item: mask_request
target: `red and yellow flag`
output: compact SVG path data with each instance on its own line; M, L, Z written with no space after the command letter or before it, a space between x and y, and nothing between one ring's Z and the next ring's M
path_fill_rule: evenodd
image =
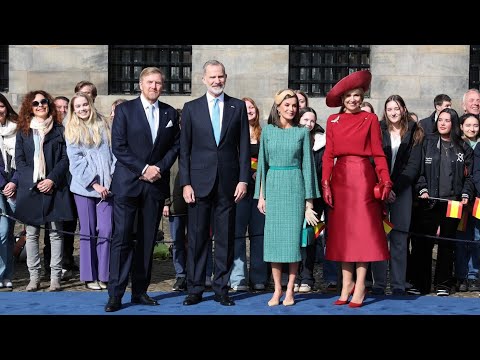
M464 212L466 213L463 213L460 221L457 227L457 231L465 232L467 227L467 223L469 215L468 211Z
M258 159L253 157L251 159L251 169L256 170L257 170L258 163Z
M386 218L383 219L383 224L384 230L387 236L390 232L391 232L394 227L392 223Z
M448 203L446 215L448 217L461 219L463 206L460 201L457 201L449 200Z
M476 198L474 203L472 215L477 218L480 219L480 198Z
M314 226L314 237L317 238L319 237L321 233L324 229L325 227L325 223L321 222Z

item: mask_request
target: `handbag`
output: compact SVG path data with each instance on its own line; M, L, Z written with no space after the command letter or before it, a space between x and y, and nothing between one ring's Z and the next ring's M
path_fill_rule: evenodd
M302 230L301 241L300 247L306 247L309 245L313 244L314 240L314 230L312 226L308 225L306 219L304 219Z

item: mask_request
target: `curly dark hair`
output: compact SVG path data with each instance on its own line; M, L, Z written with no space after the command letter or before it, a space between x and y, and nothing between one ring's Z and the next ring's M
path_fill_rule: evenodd
M50 94L43 90L35 90L26 94L21 104L18 117L18 129L28 136L30 129L30 123L34 115L32 111L32 104L37 94L43 95L48 101L48 116L52 116L53 120L59 124L62 124L61 114L57 113L56 107L54 103L54 98Z

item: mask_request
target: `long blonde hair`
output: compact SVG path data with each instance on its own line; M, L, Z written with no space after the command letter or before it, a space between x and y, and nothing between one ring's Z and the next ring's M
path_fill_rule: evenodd
M72 98L69 104L69 108L65 128L65 137L68 142L77 145L82 145L99 147L102 142L102 130L106 133L109 147L111 144L111 133L109 124L105 117L98 113L93 103L93 99L84 93L77 92ZM77 98L83 98L88 101L90 108L90 117L85 121L79 118L78 116L74 111L74 103Z

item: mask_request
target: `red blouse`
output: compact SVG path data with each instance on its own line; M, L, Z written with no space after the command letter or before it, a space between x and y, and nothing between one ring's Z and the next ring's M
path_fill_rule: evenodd
M359 156L373 157L375 163L377 175L383 181L391 181L385 154L382 145L382 139L380 125L376 114L361 111L354 114L350 113L334 114L330 115L327 121L326 128L326 145L323 157L322 176L322 180L330 180L334 163L334 158L348 155Z

